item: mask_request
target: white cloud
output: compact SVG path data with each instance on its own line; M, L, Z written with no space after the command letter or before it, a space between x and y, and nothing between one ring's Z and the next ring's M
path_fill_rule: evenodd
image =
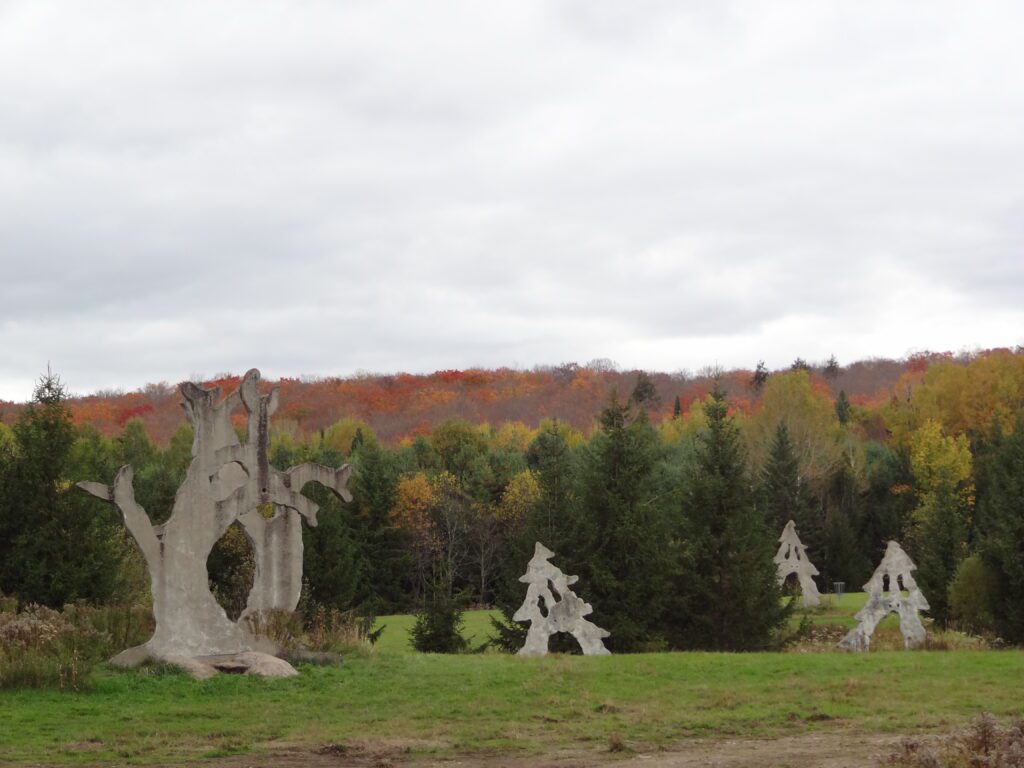
M611 357L624 365L659 368L789 363L793 358L854 357L1023 343L1024 59L1016 38L1024 13L1015 3L940 3L736 2L444 2L89 3L9 0L0 9L0 397L24 399L48 359L76 392L260 365L268 375L545 363Z

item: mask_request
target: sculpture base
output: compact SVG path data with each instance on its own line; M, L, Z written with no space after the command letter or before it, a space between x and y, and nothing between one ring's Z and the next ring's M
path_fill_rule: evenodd
M123 651L109 661L112 665L122 668L134 668L149 660L161 662L178 667L191 677L198 680L208 679L220 673L254 675L271 678L293 677L298 675L297 670L288 662L275 656L257 651L245 651L234 654L225 654L204 656L162 655L153 654L146 646L142 645Z

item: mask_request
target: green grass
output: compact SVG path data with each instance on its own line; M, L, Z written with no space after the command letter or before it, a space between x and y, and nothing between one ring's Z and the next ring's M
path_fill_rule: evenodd
M410 633L415 621L415 615L389 615L378 617L374 628L386 627L377 643L376 650L383 653L415 653L410 642ZM469 642L471 648L477 648L486 642L493 634L491 618L500 616L500 611L478 610L464 612L464 625L462 634Z
M856 623L854 616L866 602L866 593L846 593L838 600L832 595L823 595L821 607L807 613L812 623L853 627ZM374 628L386 627L377 645L377 651L391 653L414 653L409 638L416 616L403 614L378 617ZM493 635L491 617L500 617L500 612L495 610L465 611L463 634L473 648L479 647ZM879 631L896 628L898 624L898 618L892 614L879 625ZM798 610L794 612L791 622L795 626L799 624L804 613Z
M449 657L411 653L406 640L412 617L382 617L388 628L372 653L350 655L341 667L302 666L298 679L272 680L224 676L200 683L159 669L128 672L103 671L90 692L22 691L0 693L0 762L68 764L125 763L176 763L236 754L271 753L280 748L311 750L326 744L403 742L415 752L445 756L468 752L533 754L568 748L603 751L611 733L621 734L631 745L669 745L691 737L770 736L834 729L855 733L938 731L961 726L983 710L1004 716L1024 714L1024 651L885 651L859 655L834 652L734 654L670 653L600 657L558 656L528 659L493 652ZM864 599L847 595L841 604L814 614L814 621L838 621L859 608ZM467 614L467 632L480 641L489 629L488 611Z

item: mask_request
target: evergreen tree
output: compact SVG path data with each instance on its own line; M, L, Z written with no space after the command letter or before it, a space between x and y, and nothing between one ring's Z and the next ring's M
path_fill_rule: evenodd
M349 453L350 455L358 451L365 443L366 439L361 427L357 427L350 446Z
M774 633L786 622L792 606L784 606L773 560L776 536L767 530L762 512L753 504L750 484L745 476L745 457L739 430L728 413L723 392L716 387L704 409L708 428L699 437L692 472L684 494L681 537L686 547L676 587L679 603L674 613L673 643L680 647L726 650L756 650L770 646Z
M1024 420L1018 418L1013 431L1005 437L997 428L979 460L979 491L977 509L980 556L993 575L994 591L992 606L996 627L1001 637L1013 643L1024 643Z
M669 529L666 511L653 491L654 470L661 453L660 442L643 409L635 412L629 404L621 404L614 394L600 417L600 430L591 440L581 456L580 504L582 512L580 536L584 558L579 570L581 593L594 607L593 621L612 633L607 645L614 651L634 651L652 647L664 642L663 622L666 610L669 567L667 542ZM573 570L567 561L568 573Z
M677 393L674 400L673 411L673 419L680 419L682 411L680 397Z
M653 381L646 372L640 371L633 391L630 397L630 403L639 408L657 407L660 403L660 399Z
M351 457L354 470L349 486L352 493L357 523L357 534L366 568L366 593L363 597L371 602L378 612L387 613L400 612L408 607L410 568L405 532L393 525L389 515L396 499L399 473L395 457L374 439L365 439Z
M840 425L845 426L849 419L851 405L845 392L845 390L841 390L838 395L835 404L836 415Z
M58 377L49 372L41 378L30 403L22 410L14 427L15 449L0 480L0 591L17 596L23 602L38 602L55 608L78 599L101 601L111 598L119 583L119 572L128 549L120 526L114 521L110 509L74 492L68 471L76 434L65 401L65 390Z
M761 473L761 497L765 520L769 530L780 533L791 518L795 523L804 543L814 553L820 543L820 522L814 513L814 500L806 484L800 476L799 463L785 422L780 421L773 437L767 461Z
M769 378L770 374L763 360L759 361L751 378L750 385L755 391L760 391Z
M834 354L829 357L823 368L823 375L827 378L834 381L838 376L841 371L839 364Z
M916 502L913 490L913 476L911 471L909 453L906 449L894 449L877 442L869 442L865 448L867 488L862 497L863 504L858 533L859 549L871 564L877 564L883 558L888 540L903 541Z
M960 563L967 555L967 525L974 496L971 455L966 436L945 436L938 421L928 420L913 435L910 455L918 505L914 511L908 537L909 553L918 567L917 580L931 606L930 614L943 625L949 617L948 589Z
M316 527L304 525L302 530L304 550L303 571L307 599L316 604L344 611L361 605L367 598L367 566L354 530L355 526L351 512L331 494L324 489L310 486L305 494L320 507L317 517L318 523Z
M847 465L841 465L830 475L825 494L825 505L824 520L820 523L816 533L818 543L815 551L820 552L815 561L826 587L837 581L845 582L848 590L855 590L869 578L874 564L862 548L857 532L863 527L861 522L863 499L856 479Z
M332 493L318 484L309 484L304 493L320 507L315 528L304 524L302 530L304 550L303 565L305 599L315 604L344 611L354 608L372 610L371 588L368 575L370 569L361 537L363 531L357 505L342 502ZM306 446L302 450L282 452L281 458L290 461L313 461L331 467L339 467L343 462L343 455L325 441L315 446Z
M423 607L417 614L411 632L411 644L416 651L428 653L458 653L466 650L468 643L461 633L463 628L464 598L459 594L452 595L445 584L436 584L428 589Z

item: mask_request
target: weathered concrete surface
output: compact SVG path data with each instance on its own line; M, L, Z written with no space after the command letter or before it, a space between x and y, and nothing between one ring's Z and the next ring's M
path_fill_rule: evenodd
M910 573L917 567L896 541L889 541L885 555L869 581L863 587L869 596L867 603L856 616L860 623L839 643L839 648L851 651L867 651L870 647L870 638L880 621L893 612L899 615L900 627L906 649L920 647L926 641L926 632L919 616L919 611L928 610L930 606ZM904 597L901 590L905 590L909 593Z
M802 544L797 534L794 521L790 520L785 527L779 539L780 547L774 559L777 569L777 576L779 583L783 584L789 575L793 574L797 576L802 594L803 606L812 607L820 605L820 595L813 577L820 573L807 557L806 552L806 546Z
M174 655L166 656L161 660L167 663L178 667L195 680L204 680L216 676L219 671L210 664L193 657Z
M524 647L519 651L519 655L547 655L550 636L558 632L567 632L573 635L579 643L584 655L606 655L610 653L604 645L603 639L611 634L584 618L594 611L591 606L572 592L570 586L578 581L578 576L568 576L548 561L555 554L537 541L534 555L529 563L527 573L518 580L528 585L527 595L523 604L512 617L517 621L527 621L531 622Z
M203 389L188 382L181 387L185 412L194 429L193 458L167 523L155 527L134 497L131 466L121 468L112 486L89 482L78 483L81 489L116 506L144 556L150 574L156 630L145 646L118 655L118 664L138 663L140 659L238 654L249 651L278 652L273 643L252 635L244 618L232 623L210 592L206 563L213 546L235 520L240 520L253 545L257 574L245 613L271 608L295 609L301 585L302 548L300 516L315 526L318 507L300 493L307 481L319 482L347 501L352 500L345 485L351 471L347 464L337 470L306 463L282 473L270 467L267 453L269 438L268 420L277 405L277 389L262 397L258 392L259 372L254 369L247 372L239 389L221 400L221 388ZM241 404L248 414L248 440L241 444L230 422L231 412ZM258 510L273 507L274 517L267 521Z
M299 674L289 662L271 655L258 652L248 651L233 655L202 657L196 660L209 666L217 671L233 674L241 674L280 678L297 676Z

